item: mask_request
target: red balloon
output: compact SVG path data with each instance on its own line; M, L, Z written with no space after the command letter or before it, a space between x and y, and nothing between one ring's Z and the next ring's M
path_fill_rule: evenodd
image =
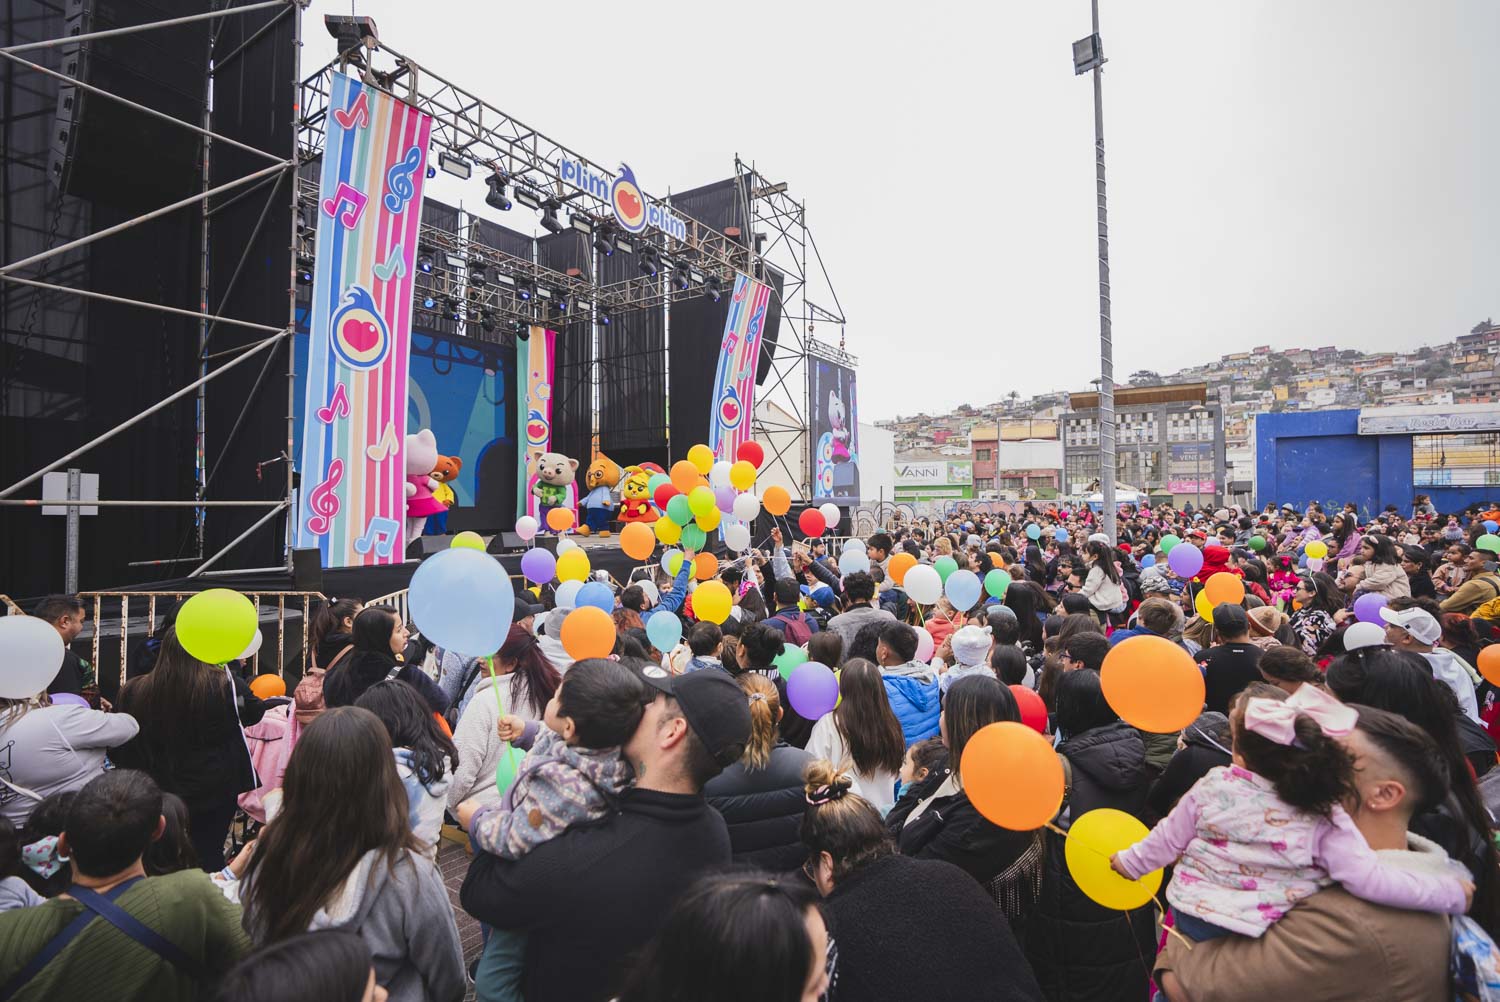
M1042 698L1034 691L1022 685L1015 684L1009 687L1015 698L1021 714L1021 723L1045 735L1048 721L1048 711Z
M759 470L764 460L764 453L761 445L753 441L746 441L739 446L736 455L736 460L749 462Z
M657 507L664 512L671 498L681 493L676 487L669 483L664 483L656 489L653 498Z
M816 537L821 535L826 528L826 521L821 512L816 508L808 508L803 511L799 517L799 527L804 534L809 537Z

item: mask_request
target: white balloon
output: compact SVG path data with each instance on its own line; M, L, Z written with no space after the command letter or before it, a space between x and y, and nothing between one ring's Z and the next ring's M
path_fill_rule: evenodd
M838 565L840 572L845 575L857 573L867 573L870 569L870 561L868 555L862 550L850 549L846 548L840 555Z
M929 631L919 626L915 630L918 640L918 644L914 660L921 662L926 662L930 660L935 650L935 641Z
M538 519L528 515L524 515L517 519L514 532L524 541L528 541L535 537L539 529Z
M5 667L0 673L0 697L11 699L27 699L44 691L57 675L64 657L65 649L61 636L51 624L39 618L20 615L0 616L0 661Z
M571 538L565 536L559 538L556 552L558 556L571 550L579 548L579 545Z
M555 609L570 610L575 608L578 593L583 586L584 582L577 580L570 580L559 585L555 592Z
M263 642L263 636L261 630L257 628L255 634L246 648L238 657L237 660L247 660L255 656L255 655L261 647Z
M732 466L730 462L721 460L712 465L709 475L709 484L714 488L731 486L730 474Z
M843 552L854 550L865 553L867 549L864 541L857 538L850 538L844 542L842 548Z
M1346 651L1353 651L1364 647L1377 646L1385 644L1385 631L1379 624L1368 622L1355 622L1344 631L1343 638L1344 646Z
M733 505L733 516L748 523L758 516L761 510L761 503L759 497L749 491L738 495L735 499Z
M930 565L919 565L908 569L902 586L912 600L923 605L935 604L942 595L943 583L938 571Z
M660 602L660 594L659 590L653 581L649 579L641 579L632 583L640 588L653 607Z
M748 527L741 524L732 524L723 526L722 535L725 545L736 552L742 551L749 547L751 542L751 535Z
M841 520L841 512L837 505L830 502L820 506L819 510L825 520L827 531L831 531L837 527Z

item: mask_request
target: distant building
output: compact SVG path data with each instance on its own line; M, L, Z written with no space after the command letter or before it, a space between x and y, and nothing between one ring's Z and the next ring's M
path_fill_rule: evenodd
M1220 403L1210 399L1205 383L1183 383L1151 387L1116 388L1114 399L1116 418L1116 480L1156 496L1171 495L1174 504L1215 505L1222 493L1225 479L1225 446ZM1071 410L1061 417L1065 492L1075 495L1087 493L1100 472L1099 394L1093 391L1070 394Z

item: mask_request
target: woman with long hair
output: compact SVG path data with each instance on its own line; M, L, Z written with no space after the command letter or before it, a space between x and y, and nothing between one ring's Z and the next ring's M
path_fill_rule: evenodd
M778 725L784 713L776 686L762 674L744 673L735 679L749 702L751 725L750 737L740 758L703 786L705 799L722 814L728 827L734 861L777 873L799 868L806 856L797 832L803 812L802 772L813 757L781 740Z
M310 930L330 928L357 931L373 955L377 982L388 991L390 1000L458 1000L465 991L463 956L448 894L437 868L425 858L408 822L408 803L384 725L371 712L354 706L329 709L308 727L293 750L285 776L282 809L263 830L241 886L245 928L259 947L275 944Z
M1333 516L1329 528L1332 538L1329 542L1329 553L1339 571L1345 569L1351 564L1359 549L1361 536L1357 528L1357 521L1354 516L1346 512L1339 512Z
M341 657L342 653L353 645L352 634L354 620L365 606L358 599L346 598L334 598L321 605L314 614L308 637L309 647L313 657L313 667L329 670Z
M1384 595L1388 599L1410 597L1410 580L1400 562L1401 556L1390 536L1368 533L1361 539L1358 552L1362 562L1355 565L1348 573L1346 583L1353 582L1357 593L1372 593Z
M460 758L454 743L442 729L415 690L400 681L378 681L360 697L356 705L373 713L385 727L393 747L398 773L408 798L410 819L413 832L423 844L429 859L435 859L438 839L454 766Z
M410 634L394 609L387 606L370 606L362 610L354 619L352 637L355 651L328 671L323 684L324 699L328 707L353 705L370 686L384 679L395 679L413 687L424 697L432 712L441 714L448 706L447 694L417 666L404 663L401 659Z
M460 803L472 798L484 806L499 805L503 792L496 787L496 767L509 746L498 738L497 728L502 715L515 715L527 720L541 720L562 678L542 651L538 639L521 625L513 625L493 660L494 676L484 670L474 686L474 693L454 729L453 741L457 751L457 762L447 796L449 808L455 811ZM510 751L519 763L521 752Z
M1041 613L1045 607L1044 592L1040 584L1024 581L1013 581L1006 590L1002 603L1014 612L1019 626L1018 640L1024 644L1029 644L1033 653L1043 651L1043 619Z
M255 788L256 776L241 728L258 723L271 706L240 686L223 666L202 663L184 650L173 627L166 632L153 672L129 681L120 693L117 709L135 718L141 729L136 737L110 754L114 765L148 772L164 792L177 794L187 804L192 842L200 865L211 873L224 867L224 843L235 813L239 794Z
M1334 616L1344 608L1345 598L1331 576L1321 571L1299 578L1293 593L1293 610L1288 621L1302 650L1311 657L1317 657L1339 627Z
M814 724L807 748L813 757L851 766L855 778L854 789L884 815L895 802L895 791L905 749L901 727L890 705L879 668L871 662L857 659L846 663L841 671L839 686L841 698L837 706Z
M1469 914L1493 936L1500 935L1500 857L1497 853L1490 816L1482 800L1460 738L1457 703L1448 687L1435 679L1422 655L1386 647L1367 647L1336 659L1327 669L1328 688L1342 701L1396 713L1425 730L1435 741L1449 776L1450 790L1436 807L1413 817L1409 829L1432 840L1469 869L1476 886Z
M1025 567L1029 580L1041 586L1045 586L1047 577L1047 564L1042 554L1041 548L1035 543L1028 543L1025 550Z

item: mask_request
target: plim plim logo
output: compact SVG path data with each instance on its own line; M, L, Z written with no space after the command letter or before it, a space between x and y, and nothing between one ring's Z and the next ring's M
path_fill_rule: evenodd
M564 183L608 202L620 226L629 233L638 234L650 227L679 240L686 238L686 223L664 207L649 200L640 187L632 170L622 163L619 175L614 177L594 172L581 163L565 159L560 162L559 177Z

